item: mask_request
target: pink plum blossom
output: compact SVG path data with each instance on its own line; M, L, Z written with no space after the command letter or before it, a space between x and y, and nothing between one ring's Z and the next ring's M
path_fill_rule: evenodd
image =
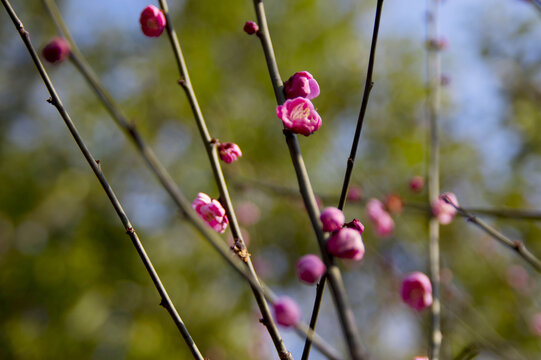
M301 311L295 301L288 297L285 296L278 299L274 304L274 310L275 318L277 323L283 326L288 327L292 326L299 322L301 318Z
M142 12L139 20L143 34L149 37L159 37L162 33L165 28L166 24L166 19L164 13L160 9L153 5L148 5Z
M306 71L302 71L296 73L289 78L284 84L284 89L287 99L292 99L298 97L302 97L310 100L316 98L320 93L319 85L312 75Z
M341 229L344 224L345 220L345 216L341 210L335 207L326 207L322 212L320 216L321 221L323 226L323 231L328 232L332 232Z
M276 111L278 119L281 119L285 127L295 133L298 133L307 136L318 130L320 127L322 122L320 117L310 100L298 96L297 98L288 100L282 105L277 106Z
M225 232L228 224L228 219L225 210L219 201L215 199L210 198L207 194L202 193L198 193L197 198L192 202L192 207L210 227L214 229L216 232L221 233Z
M309 254L300 258L297 263L297 274L300 279L309 284L315 284L326 271L326 267L320 258L317 255Z
M53 63L59 63L65 60L69 56L70 52L70 46L68 42L63 38L59 37L56 37L50 41L42 50L42 54L46 61Z
M249 35L256 34L259 29L258 25L254 22L253 21L250 21L246 22L243 28L244 31Z
M457 210L450 204L446 202L445 198L449 200L449 201L456 206L459 206L456 196L452 193L442 193L432 206L432 210L433 214L438 220L440 224L445 225L451 223L456 214Z
M420 176L413 176L415 177L411 178L409 185L410 189L414 192L419 192L423 189L425 181L424 177Z
M354 218L351 222L347 223L344 224L344 227L354 229L358 231L361 235L363 233L365 228L364 226L358 219Z
M339 258L346 259L350 259L355 261L359 261L364 257L365 249L360 233L356 229L346 228L341 229L341 230L334 232L328 240L326 245L328 252Z
M432 286L429 278L424 274L420 272L412 272L403 279L401 293L402 300L409 306L414 309L420 311L430 306L433 302L432 293Z
M379 236L384 237L392 234L395 226L394 221L390 215L386 212L382 214L381 214L379 218L374 222L376 226L376 234Z
M366 208L367 214L370 220L374 222L382 215L386 212L384 208L383 203L377 199L373 198L367 202Z
M351 186L347 194L347 200L353 202L357 202L361 200L362 198L362 189L358 186L353 186L355 185Z
M242 153L240 148L237 144L229 142L225 143L222 143L218 144L218 152L221 160L228 164L229 164L235 161L240 157L242 156Z

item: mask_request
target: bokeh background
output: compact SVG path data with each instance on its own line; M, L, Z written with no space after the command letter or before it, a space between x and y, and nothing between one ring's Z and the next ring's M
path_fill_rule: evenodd
M2 11L0 25L0 359L190 359L189 353L166 312L158 306L159 297L106 198L54 108L44 101L48 96L8 16ZM443 88L441 170L442 190L455 192L463 206L541 209L541 111L541 13L527 0L454 0L441 2L441 30L450 47L442 53L443 71L452 81ZM240 161L224 167L241 223L250 239L249 248L261 277L279 293L294 297L308 320L315 288L300 284L294 273L295 260L306 253L317 253L317 246L300 199L292 192L297 184L275 110L275 102L259 42L242 31L243 22L254 19L252 1L178 0L170 4L194 86L213 137L238 143L244 152ZM71 63L46 67L74 121L117 192L180 313L203 353L211 359L276 359L262 326L249 289L182 217ZM127 115L148 140L190 200L200 191L219 196L187 102L176 82L178 75L166 36L151 40L141 34L137 18L147 2L139 0L91 1L66 0L57 2L80 48ZM320 83L321 95L314 102L324 122L317 134L299 139L315 191L322 196L324 206L336 205L362 95L376 1L287 0L266 2L267 14L278 62L284 80L296 71L309 70ZM459 217L442 229L444 359L451 359L473 343L482 351L478 359L541 359L541 337L532 330L532 317L541 311L539 276L526 263ZM372 92L353 177L365 199L396 193L409 203L426 204L426 193L412 194L407 185L413 175L425 175L427 128L424 116L426 1L385 1ZM398 290L402 276L411 271L427 271L427 214L407 208L395 216L395 234L379 239L366 219L362 202L349 202L345 210L347 219L358 217L368 226L363 236L368 251L360 264L341 264L364 342L374 359L410 359L427 353L429 314L413 312L400 301ZM40 1L12 1L39 49L57 33ZM509 237L523 241L541 256L540 228L537 222L486 218ZM327 294L318 328L321 335L338 348L345 349L333 307ZM293 356L300 357L303 341L289 330L282 331ZM313 359L323 358L314 350Z

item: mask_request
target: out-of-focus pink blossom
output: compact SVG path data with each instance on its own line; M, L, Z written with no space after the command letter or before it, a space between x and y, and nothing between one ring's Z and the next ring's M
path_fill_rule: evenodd
M394 221L390 215L386 212L385 212L378 218L377 219L374 223L376 226L376 234L379 236L384 237L392 234L395 226Z
M248 35L251 35L257 33L258 30L259 32L259 27L255 22L251 21L247 21L244 26L243 29Z
M541 336L541 312L534 315L531 322L531 327L534 334Z
M424 177L420 176L413 176L415 177L411 178L409 185L410 189L414 192L418 192L422 191L424 187L425 181Z
M429 360L429 358L424 356L417 356L412 360Z
M309 284L315 284L326 271L326 267L320 258L317 255L309 254L300 258L297 263L297 274L300 279Z
M310 100L316 98L320 93L319 85L312 75L306 71L302 71L296 73L289 78L284 84L284 89L287 99L292 99L298 97L302 97Z
M348 191L347 196L347 200L353 202L357 202L361 200L362 198L363 193L362 192L362 188L358 186L352 185Z
M164 14L160 9L153 5L148 5L142 12L139 20L143 34L149 37L159 37L162 33L165 28L166 24L166 19Z
M360 261L363 257L365 252L365 248L360 234L358 230L347 228L342 228L342 229L333 233L326 243L327 250L333 255L339 258Z
M386 212L384 208L383 203L377 199L373 198L367 202L366 208L367 214L370 220L374 222L381 216Z
M282 105L276 106L277 118L281 119L285 127L295 133L298 133L307 136L318 130L320 127L322 122L320 117L310 100L300 97L288 100Z
M456 206L459 206L456 196L452 193L442 193L436 201L432 206L432 210L433 214L438 220L440 224L445 225L451 223L455 216L457 211L451 204L447 203L446 199Z
M207 194L203 193L198 193L197 198L192 202L192 207L201 217L207 224L213 228L216 232L221 233L225 232L228 224L228 219L226 215L226 211L218 200L210 198Z
M59 63L65 60L69 56L70 52L70 47L68 42L64 38L56 37L50 41L42 50L42 54L46 61L53 63Z
M403 279L401 293L402 300L409 306L414 309L420 311L430 306L433 302L432 293L432 286L429 278L424 274L420 272L412 272Z
M529 284L529 275L525 268L519 265L513 265L508 268L506 274L506 279L509 285L515 289L521 291L527 291Z
M344 224L344 228L345 227L357 230L361 234L363 233L365 228L364 226L358 219L354 218L351 222L347 223Z
M242 156L242 153L240 148L237 144L229 142L225 143L219 143L218 146L218 152L221 160L228 164L229 164L235 161L240 157Z
M400 213L403 209L403 203L402 199L399 195L395 194L390 194L386 196L385 201L385 206L390 213Z
M236 208L236 213L239 223L245 226L249 226L254 224L258 222L260 218L261 213L259 207L254 203L250 201L242 201Z
M278 299L274 304L274 310L275 318L277 323L283 326L288 327L292 326L299 322L301 318L301 313L300 309L294 300L285 296Z
M332 232L341 229L345 221L345 217L343 213L340 209L333 207L326 207L322 212L320 216L321 221L323 226L323 231L328 232Z

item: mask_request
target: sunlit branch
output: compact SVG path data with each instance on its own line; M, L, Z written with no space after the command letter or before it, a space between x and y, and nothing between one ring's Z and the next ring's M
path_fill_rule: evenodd
M204 360L194 341L191 337L188 331L170 298L142 244L114 192L104 175L98 163L94 158L86 146L78 132L69 115L65 109L48 75L31 43L29 34L25 29L23 24L19 19L10 4L7 0L1 0L4 6L20 35L51 97L47 100L57 109L82 153L96 176L109 199L123 225L148 273L161 297L160 305L166 309L172 318L195 359L200 360Z

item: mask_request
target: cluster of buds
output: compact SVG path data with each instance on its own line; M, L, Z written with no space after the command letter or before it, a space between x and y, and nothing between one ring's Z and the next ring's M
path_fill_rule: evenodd
M349 223L345 224L345 219L344 215L340 209L333 207L328 207L321 213L320 220L322 221L323 231L332 233L327 242L326 247L329 253L339 258L359 261L364 257L365 249L361 234L364 230L364 226L356 219Z

